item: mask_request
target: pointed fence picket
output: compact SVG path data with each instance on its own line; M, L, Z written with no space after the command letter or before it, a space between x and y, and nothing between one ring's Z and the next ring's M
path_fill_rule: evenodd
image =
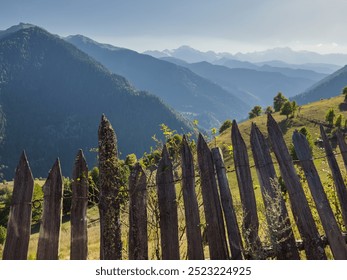
M173 169L171 160L169 156L168 151L165 145L164 145L162 153L162 158L159 163L157 173L156 180L158 196L158 202L160 217L159 223L160 225L161 239L162 259L167 260L176 260L180 259L179 248L178 225L177 204L175 187L173 175Z
M262 258L262 248L259 236L259 222L256 202L252 178L250 169L249 158L247 148L239 130L237 123L233 120L232 131L232 142L234 153L234 162L237 179L240 192L241 200L243 207L243 234L246 242L249 248L250 253L250 257Z
M279 186L277 177L271 156L270 151L265 138L255 124L252 124L251 133L251 147L256 168L261 188L262 195L266 210L265 212L271 237L270 239L277 259L300 259L296 245L293 232L288 213L284 200L283 201L281 190Z
M37 260L57 260L59 252L59 243L62 212L63 183L61 171L60 163L59 159L57 159L49 173L48 177L43 187L44 198L43 205L43 213L39 236L37 252Z
M77 155L75 161L72 178L72 191L71 214L71 240L70 259L75 260L86 260L88 256L88 247L87 224L87 216L88 194L89 183L88 182L88 167L82 150L80 150Z
M214 165L211 151L202 135L200 134L198 139L197 148L198 149L197 154L200 172L201 186L206 223L207 235L207 241L209 246L210 258L214 260L227 259L229 258L224 224L223 215L218 192Z
M129 247L129 259L138 260L144 260L148 259L148 244L147 221L147 180L146 175L143 169L138 162L134 167L130 175L129 180L129 241L128 239Z
M184 135L182 140L181 157L182 181L182 187L185 213L186 227L188 252L188 259L193 260L199 260L204 259L204 256L202 240L201 231L200 227L201 223L199 213L198 202L195 191L195 170L193 156L185 135Z
M3 255L3 260L25 260L27 257L29 243L32 209L32 200L34 184L34 181L25 152L23 151L15 173L13 193L7 229L6 240Z

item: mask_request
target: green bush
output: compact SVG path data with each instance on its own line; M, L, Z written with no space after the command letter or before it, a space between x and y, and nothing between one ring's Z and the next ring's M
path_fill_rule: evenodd
M6 237L6 228L0 225L0 245L4 244Z
M33 194L33 198L32 217L32 224L36 224L40 222L42 216L43 206L43 193L42 186L41 186L37 183L34 184Z
M220 134L229 128L232 127L232 121L230 120L226 120L221 126L219 129L219 134Z

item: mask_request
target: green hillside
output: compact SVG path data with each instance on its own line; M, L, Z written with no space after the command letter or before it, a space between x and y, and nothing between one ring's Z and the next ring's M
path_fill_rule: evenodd
M271 114L280 125L284 134L284 137L287 144L291 143L292 134L295 129L299 129L304 126L308 128L311 134L314 139L319 137L319 126L304 118L308 118L314 120L319 120L325 123L325 115L329 109L333 108L336 114L337 115L341 114L346 120L347 116L347 110L344 110L345 106L341 105L344 100L344 96L340 95L335 97L314 102L301 106L299 114L294 118L290 118L286 121L286 116L275 113ZM252 122L256 123L259 128L263 133L267 134L266 124L267 118L266 114L258 117L239 123L239 128L243 137L247 144L249 144L249 136ZM230 138L231 129L229 128L217 137L217 145L221 147L231 144L231 136ZM314 152L319 152L316 148Z
M346 108L344 102L344 96L340 95L329 99L325 99L302 106L298 115L293 118L286 119L286 116L276 113L272 114L274 118L280 126L283 133L285 141L288 147L292 144L292 135L294 131L306 127L311 135L313 142L319 141L320 137L320 130L319 125L311 121L314 120L325 122L325 118L326 114L329 109L334 109L336 115L335 120L340 113L343 117L343 121L347 119L347 111L343 108ZM259 128L264 135L267 136L267 115L263 115L258 117L239 123L239 128L248 148L251 165L253 164L253 159L250 144L250 132L252 122L256 123ZM231 129L229 128L220 135L216 137L215 141L210 142L212 146L216 145L222 149L224 154L226 164L229 170L233 170L234 166L232 156L227 152L228 148L227 147L231 145ZM325 159L320 158L325 155L325 151L318 145L314 145L313 150L313 157L318 159L315 162L319 170L322 171L320 175L323 181L328 177L329 171L328 173L329 168ZM252 168L254 182L257 184L257 176L254 168ZM236 178L232 172L229 178L236 185ZM343 167L341 156L338 155L338 159Z

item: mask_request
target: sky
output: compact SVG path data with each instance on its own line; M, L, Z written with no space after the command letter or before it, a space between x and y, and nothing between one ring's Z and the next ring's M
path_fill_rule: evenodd
M35 24L52 33L62 36L81 34L100 42L131 49L138 51L172 49L185 45L204 51L212 50L216 52L242 53L281 47L290 47L295 50L307 50L322 53L347 53L347 0L167 0L0 0L0 30L4 30L21 22Z

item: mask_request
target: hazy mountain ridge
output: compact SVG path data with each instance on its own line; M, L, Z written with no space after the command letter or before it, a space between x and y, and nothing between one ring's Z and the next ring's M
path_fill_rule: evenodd
M189 63L193 63L205 61L215 64L227 66L231 68L241 68L256 69L256 66L268 65L275 67L281 67L297 69L312 70L326 74L330 74L342 66L347 63L347 54L323 54L307 51L294 51L291 49L286 47L280 48L275 48L263 51L259 51L244 53L239 52L235 54L228 53L205 52L199 51L188 46L182 46L176 49L160 51L146 51L145 53L158 58L169 57L177 58L185 61Z
M224 119L241 119L245 118L250 107L236 97L234 92L227 91L218 85L205 78L203 78L184 67L168 62L160 60L148 55L138 53L134 51L125 49L111 50L106 48L101 44L95 41L83 40L83 36L69 36L67 40L99 61L113 72L121 75L125 77L138 88L147 90L155 94L175 109L184 114L192 119L197 119L202 127L208 129L215 126L219 126Z
M171 128L181 132L188 132L192 129L185 121L166 106L156 97L143 92L139 92L122 77L111 73L103 66L69 43L37 27L30 27L13 32L0 40L0 71L1 137L2 141L0 149L1 163L9 167L4 170L5 178L12 178L14 170L21 152L25 148L35 177L46 176L48 171L56 157L60 157L64 175L70 176L75 155L80 147L84 150L90 166L96 165L96 155L89 150L97 146L97 131L101 115L104 112L111 122L117 134L120 152L124 156L129 153L135 153L139 156L155 144L151 138L155 134L160 135L159 124L164 123Z
M259 66L252 64L254 69L244 68L231 68L221 65L217 65L206 62L190 63L171 57L165 57L161 59L177 64L188 68L197 74L210 80L218 84L227 90L233 92L241 99L252 106L258 105L265 106L272 104L274 96L281 90L286 96L291 97L313 85L313 84L326 76L325 74L317 73L313 71L297 69L282 68L267 66Z
M347 65L337 71L322 80L318 82L308 89L302 93L293 97L292 99L297 101L300 104L306 104L315 101L317 101L324 98L324 99L336 96L341 94L342 90L347 84Z
M11 27L6 30L0 30L0 39L5 37L6 36L23 29L34 27L36 26L31 24L25 23L18 23L20 24Z

